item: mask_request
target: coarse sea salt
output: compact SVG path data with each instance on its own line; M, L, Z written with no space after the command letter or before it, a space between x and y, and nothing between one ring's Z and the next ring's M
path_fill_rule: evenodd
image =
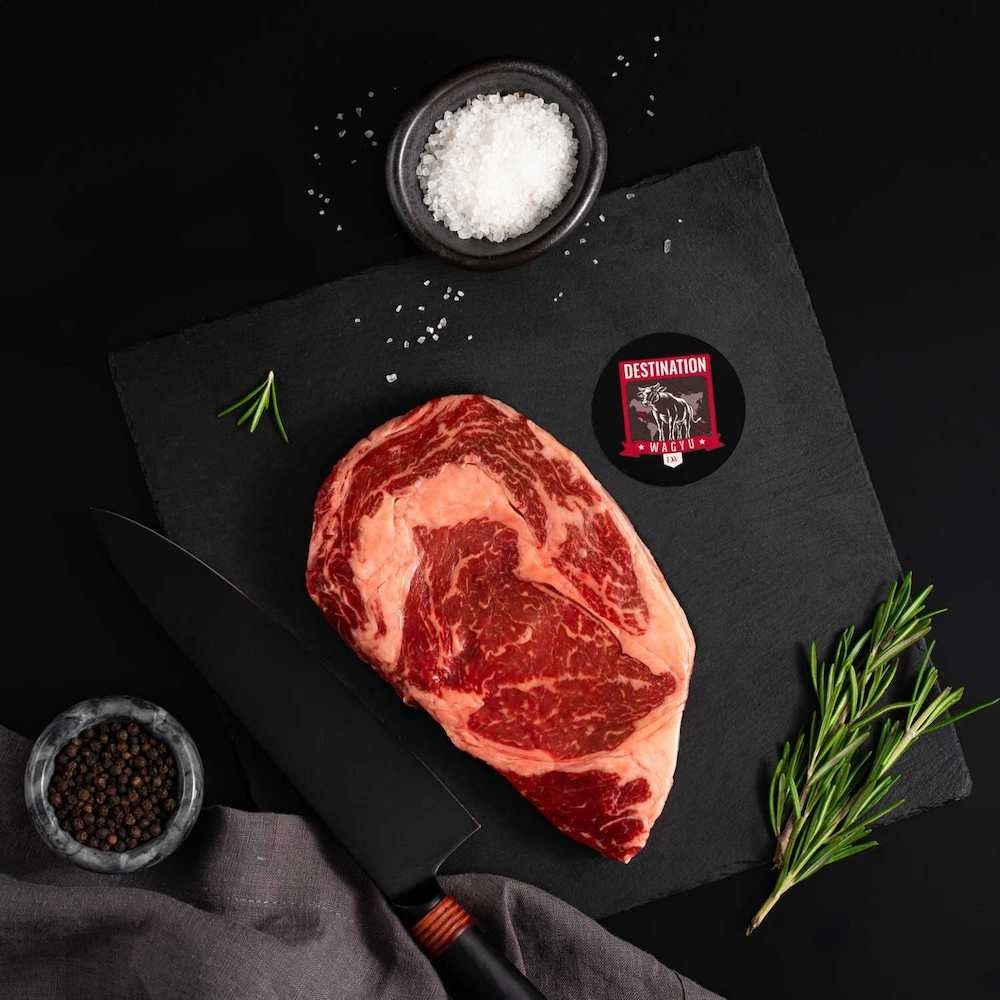
M483 238L496 243L531 231L557 207L571 187L577 166L578 143L570 120L555 103L549 104L533 94L479 95L454 112L447 111L427 140L416 171L427 205L435 219L463 238Z

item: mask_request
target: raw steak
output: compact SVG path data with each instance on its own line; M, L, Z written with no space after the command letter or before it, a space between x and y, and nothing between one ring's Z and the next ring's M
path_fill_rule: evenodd
M644 845L671 786L695 645L686 618L650 554L621 510L576 455L511 407L478 394L439 397L377 428L338 463L317 494L306 587L328 621L408 701L427 709L457 746L494 766L560 830L609 857L627 863Z

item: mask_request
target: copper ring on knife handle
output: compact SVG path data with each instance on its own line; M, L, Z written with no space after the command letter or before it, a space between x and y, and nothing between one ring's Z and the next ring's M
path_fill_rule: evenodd
M458 936L472 924L472 919L468 912L451 896L445 896L427 913L410 928L412 936L431 959L436 958L450 946Z

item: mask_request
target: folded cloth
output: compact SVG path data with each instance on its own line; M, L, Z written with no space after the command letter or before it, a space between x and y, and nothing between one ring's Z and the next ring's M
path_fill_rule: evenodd
M191 837L176 854L151 870L117 877L83 872L47 850L35 833L23 804L22 778L30 746L26 740L0 726L0 997L33 1000L60 998L115 1000L280 1000L445 1000L445 993L432 968L371 884L320 828L300 817L212 807L205 809ZM492 875L474 874L446 876L444 888L462 901L495 943L552 1000L674 1000L711 1000L716 997L605 930L571 906L530 885Z

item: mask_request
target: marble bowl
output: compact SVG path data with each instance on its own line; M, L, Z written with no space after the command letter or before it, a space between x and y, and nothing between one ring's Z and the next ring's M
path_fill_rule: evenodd
M413 240L445 260L473 270L494 270L522 264L553 248L581 226L599 194L607 162L607 142L604 127L592 103L571 79L555 69L523 60L505 59L472 66L443 82L403 117L392 136L386 156L386 181L389 197L397 216ZM446 110L454 111L479 94L529 92L557 105L571 119L578 144L578 165L571 188L553 212L529 232L497 244L484 239L463 239L434 219L424 202L416 170L427 139Z
M157 864L176 850L193 828L202 805L204 780L203 764L195 744L184 728L163 708L142 699L126 696L91 699L78 703L54 719L41 734L33 746L25 772L24 787L26 804L38 833L52 850L78 866L95 872L116 874L140 870ZM133 720L168 744L176 760L178 779L177 809L167 821L158 837L122 853L106 852L81 844L61 828L47 793L58 753L67 742L88 727L111 718L125 718Z

